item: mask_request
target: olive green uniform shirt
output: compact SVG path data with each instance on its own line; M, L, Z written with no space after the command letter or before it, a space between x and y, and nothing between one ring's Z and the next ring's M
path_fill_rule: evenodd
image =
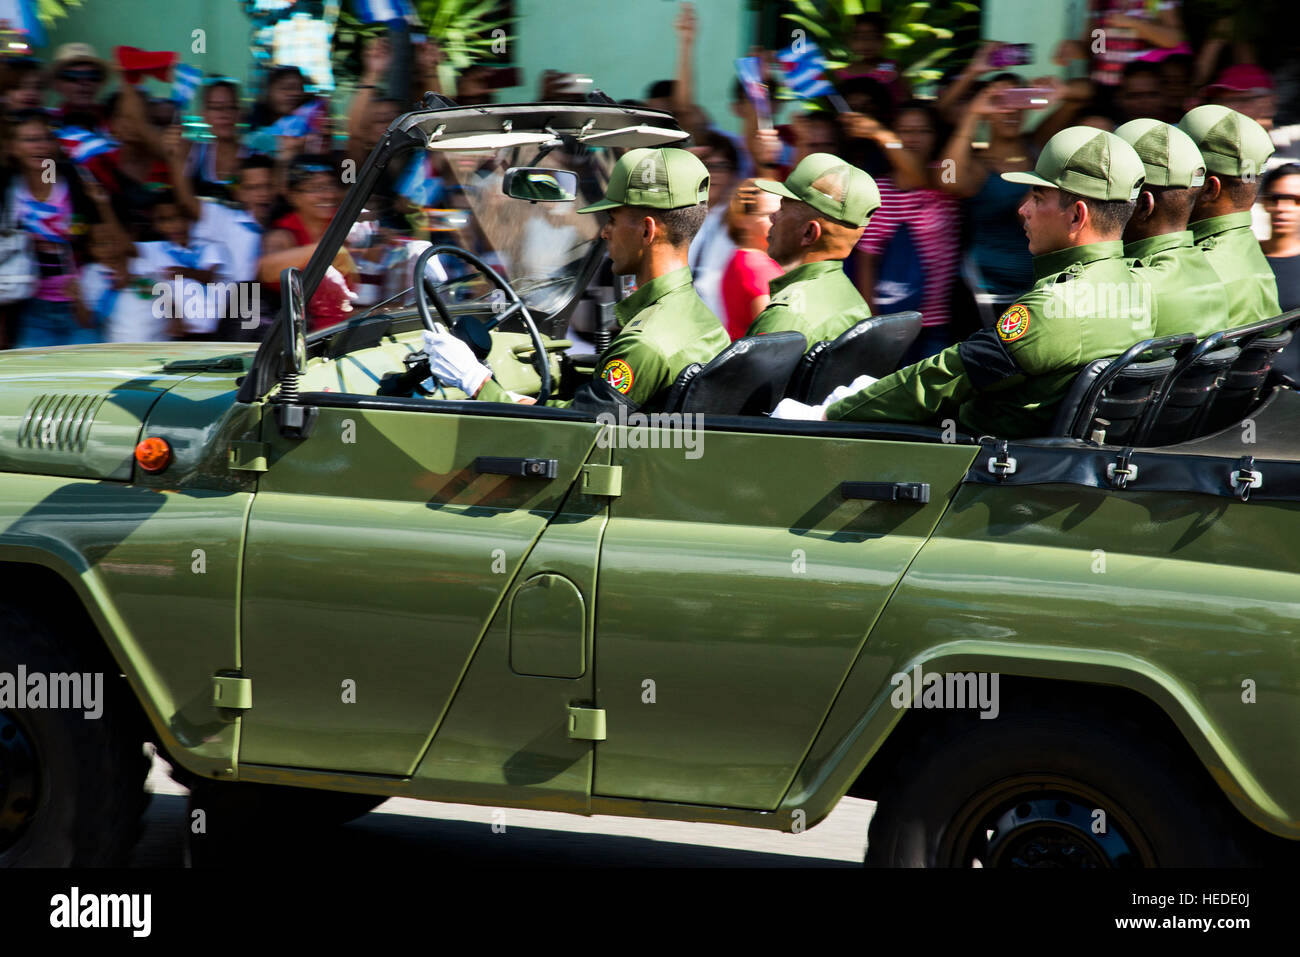
M793 331L803 334L807 342L806 351L822 340L833 340L857 323L871 316L870 308L847 275L840 260L827 260L801 265L770 281L771 300L746 331L747 336Z
M1251 213L1239 212L1190 223L1190 227L1196 244L1203 252L1224 285L1229 304L1229 329L1261 320L1273 318L1281 313L1275 277L1251 229Z
M1124 258L1137 261L1132 270L1136 279L1150 287L1158 337L1192 332L1199 339L1232 326L1227 291L1203 252L1194 245L1192 232L1188 230L1158 235L1124 245Z
M829 406L826 418L938 424L951 417L970 433L1013 439L1048 435L1056 410L1082 365L1095 359L1117 355L1138 341L1154 335L1149 296L1133 278L1119 240L1063 249L1034 258L1035 285L1000 317L992 328L981 330L959 344L883 378L855 394Z
M636 408L655 408L681 371L694 362L706 364L730 344L730 336L694 290L690 269L685 266L650 280L613 308L622 328L598 360L593 380L580 386L572 400L553 400L546 405L592 410L608 408L614 403ZM487 401L511 401L504 389L490 379L477 396Z

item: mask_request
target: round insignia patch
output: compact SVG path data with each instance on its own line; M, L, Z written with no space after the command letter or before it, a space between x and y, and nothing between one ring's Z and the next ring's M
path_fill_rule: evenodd
M996 326L999 338L1005 342L1015 341L1026 334L1030 321L1030 316L1027 308L1020 304L1015 304L998 319Z
M634 379L634 374L630 366L624 361L620 359L614 359L607 364L602 372L602 377L613 389L621 394L627 394L631 389Z

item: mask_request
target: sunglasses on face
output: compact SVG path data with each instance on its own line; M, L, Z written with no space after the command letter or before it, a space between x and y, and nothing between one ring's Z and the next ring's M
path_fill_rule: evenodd
M61 80L71 82L84 82L95 83L100 82L105 78L102 72L94 70L67 70L59 72L58 77Z
M1270 205L1278 205L1287 202L1294 206L1300 206L1300 195L1275 193L1270 193L1263 196L1263 203Z

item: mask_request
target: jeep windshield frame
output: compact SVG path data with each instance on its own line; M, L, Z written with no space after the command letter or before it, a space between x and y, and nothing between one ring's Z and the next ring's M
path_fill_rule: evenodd
M518 147L526 166L560 146L575 150L681 144L688 136L668 113L644 108L624 106L612 102L509 104L467 107L451 104L410 111L393 121L361 167L355 184L350 188L301 274L305 300L309 302L388 167L417 149L445 150L449 153ZM285 312L282 307L258 348L249 371L240 384L238 401L252 404L271 392L284 373L285 357L283 327ZM554 314L563 315L575 304L590 281L604 253L604 242L597 237ZM349 327L349 322L312 335L313 343ZM390 320L394 317L364 317L355 323Z

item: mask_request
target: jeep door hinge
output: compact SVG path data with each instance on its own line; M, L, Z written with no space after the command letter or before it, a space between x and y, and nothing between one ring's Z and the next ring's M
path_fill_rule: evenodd
M215 675L213 680L212 705L217 708L237 710L247 710L252 708L252 687L251 678L235 675Z
M258 472L266 472L268 468L268 460L269 449L265 443L249 441L234 441L229 444L228 459L228 467L232 470L240 470Z
M606 710L570 705L567 709L567 734L570 739L597 741L606 740Z
M585 494L598 496L617 497L621 495L622 477L622 467L602 465L587 464L582 466L581 475L581 491Z

